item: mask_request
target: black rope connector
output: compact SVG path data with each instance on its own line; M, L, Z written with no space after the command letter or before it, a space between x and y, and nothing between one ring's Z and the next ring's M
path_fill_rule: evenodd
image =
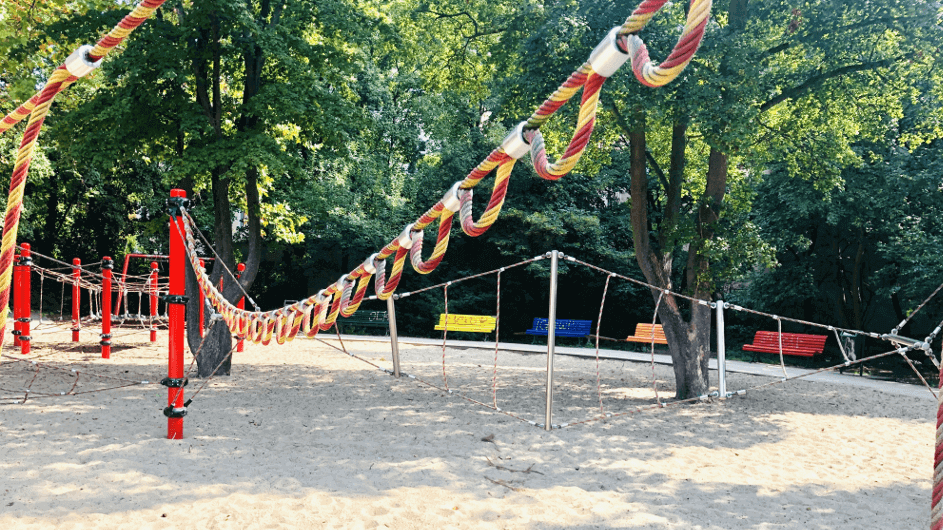
M172 378L166 377L160 381L160 384L168 387L169 388L179 388L184 387L188 385L188 378Z
M15 336L19 336L22 332L19 330L14 329L14 330L11 331L11 334Z
M185 197L172 197L166 200L167 210L168 214L175 217L183 215L181 209L189 207L190 201Z
M182 295L161 295L159 298L166 303L171 304L180 304L185 305L188 301L189 297Z
M102 262L102 268L105 269L113 269L114 265L114 264L113 260L109 259L103 259Z
M182 418L186 416L187 412L187 408L185 407L177 409L171 406L169 406L163 409L163 413L166 417L171 418Z
M27 335L21 335L18 339L22 342L28 342L31 340L31 336Z
M32 264L32 259L28 257L20 257L18 260L18 264L22 266L31 266Z
M107 340L112 338L112 334L100 334L100 338Z
M100 341L100 345L103 346L110 346L112 345L111 341L103 340L104 341ZM22 341L22 338L21 339Z
M26 323L31 322L31 318L25 317L21 318L16 319L16 322Z
M77 332L81 331L81 328L75 327L71 328L70 327L70 331Z

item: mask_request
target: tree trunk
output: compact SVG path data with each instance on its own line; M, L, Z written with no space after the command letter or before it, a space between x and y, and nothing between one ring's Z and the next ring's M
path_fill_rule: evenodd
M636 259L646 280L660 289L651 291L658 306L658 315L663 326L672 360L676 384L676 398L685 399L707 394L709 389L708 362L710 355L710 309L698 304L691 308L691 317L689 321L685 319L678 305L678 299L671 294L661 295L665 289L672 289L671 272L673 253L668 247L666 234L674 220L669 220L658 230L661 249L652 248L648 215L648 177L646 169L646 156L645 119L643 114L637 114L630 133L631 218ZM682 184L680 164L684 164L683 147L686 142L686 126L684 122L678 122L673 133L672 166L669 170L669 188L666 192L670 207L666 217L673 218L672 208L678 208L680 190L673 188Z
M229 355L233 346L232 337L226 323L219 319L213 319L214 310L210 304L206 303L204 309L207 329L200 338L199 327L200 293L195 274L188 261L186 268L186 293L189 298L186 307L186 324L188 345L197 362L199 377L209 377L213 375L230 375L232 357Z

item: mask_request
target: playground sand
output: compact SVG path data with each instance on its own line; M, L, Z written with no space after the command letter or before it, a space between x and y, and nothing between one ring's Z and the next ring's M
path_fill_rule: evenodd
M251 346L235 358L233 376L214 378L190 405L182 440L166 440L166 388L152 384L62 397L32 398L21 404L0 406L0 529L93 528L180 529L303 528L463 528L905 529L928 528L936 402L850 387L798 381L759 390L721 402L671 406L545 432L519 419L472 403L462 397L479 400L530 421L543 422L546 356L500 352L496 378L493 351L450 348L444 353L449 394L409 378L398 379L318 341L300 339L284 346ZM0 371L2 395L27 386L35 393L68 391L74 380L69 369L82 371L76 391L89 391L122 384L96 375L156 381L166 374L166 336L150 347L144 334L125 336L118 330L115 351L110 360L100 360L92 333L85 333L83 346L73 349L66 332L35 333L33 358L68 371L41 369L4 358ZM605 411L617 414L655 403L650 364L601 361L598 388L596 360L555 357L554 422L574 422L598 415L600 394ZM401 345L403 371L444 388L441 347ZM348 352L391 369L388 344L345 341ZM656 366L654 373L662 399L672 397L670 367ZM733 390L770 382L769 378L731 374L729 386ZM195 393L204 381L192 378L186 396ZM3 355L17 356L7 342Z

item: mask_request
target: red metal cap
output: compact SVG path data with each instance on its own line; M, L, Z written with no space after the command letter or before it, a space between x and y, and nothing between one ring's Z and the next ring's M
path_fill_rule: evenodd
M170 196L173 197L186 197L186 191L181 189L172 189L170 192Z
M247 266L243 263L239 263L238 265L237 263L236 269L238 272L242 272L245 271L246 267Z
M158 267L158 263L156 262L151 262L150 268L153 269L157 269Z
M28 243L22 243L20 246L22 247L22 251L21 254L25 257L29 257L30 255L31 245Z
M113 259L109 256L105 256L101 259L104 261L110 261Z
M74 265L80 265L81 263L81 262L80 258L73 258L72 263Z

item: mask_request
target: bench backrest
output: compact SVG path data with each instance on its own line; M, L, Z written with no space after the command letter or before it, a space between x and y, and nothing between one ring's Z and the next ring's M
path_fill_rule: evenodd
M495 316L454 314L440 314L439 322L437 328L440 329L448 325L448 329L457 331L468 330L483 330L494 331L496 324L496 320Z
M661 324L654 324L638 323L635 330L634 336L648 338L652 337L653 331L655 340L666 340L663 327Z
M571 334L588 335L591 331L592 321L588 320L556 319L555 333L562 333ZM539 318L534 318L532 329L538 331L548 331L549 321L547 318Z
M782 333L782 348L796 348L811 349L820 352L823 350L828 337L827 335L818 335L791 333ZM757 331L754 340L754 344L774 347L778 349L779 345L779 333L774 331Z

